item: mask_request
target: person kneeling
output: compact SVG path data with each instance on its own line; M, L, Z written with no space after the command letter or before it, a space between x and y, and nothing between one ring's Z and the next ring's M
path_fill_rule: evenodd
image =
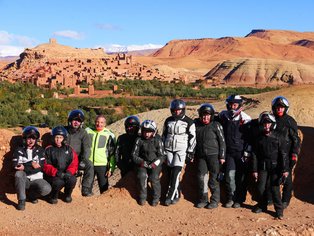
M57 204L58 200L59 191L64 187L64 192L65 196L64 201L68 203L72 201L71 195L76 183L76 179L75 175L78 169L78 159L77 155L73 149L68 145L66 143L67 136L68 134L66 130L63 126L58 126L52 129L53 145L47 147L45 151L46 158L46 162L44 166L44 172L47 176L47 180L51 183L52 189L50 196L49 202L52 204Z
M23 141L23 145L18 147L14 152L13 157L13 163L15 171L15 188L17 193L18 201L17 210L25 210L26 195L27 193L28 200L34 204L38 202L37 198L45 196L49 194L51 190L51 186L47 181L43 179L43 174L42 170L44 165L44 149L40 146L37 143L40 137L40 134L37 128L33 126L28 126L23 129L22 135Z

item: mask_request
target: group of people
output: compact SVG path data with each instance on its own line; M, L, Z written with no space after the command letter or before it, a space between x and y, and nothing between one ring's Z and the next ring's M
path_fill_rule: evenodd
M27 200L33 203L37 203L39 197L48 196L48 201L52 204L58 204L60 190L64 187L63 200L68 203L72 202L72 193L77 181L77 176L83 174L81 191L83 196L88 197L93 195L92 190L94 180L96 175L101 193L108 189L108 178L113 172L116 165L114 154L115 154L115 136L111 131L105 128L106 124L106 118L102 115L98 115L95 120L95 129L89 128L84 129L83 125L85 117L81 110L73 110L68 114L68 126L57 126L52 129L51 134L52 139L50 145L45 148L38 145L40 134L37 128L33 126L28 126L23 129L22 134L23 144L14 150L13 157L13 166L15 170L15 185L18 201L17 210L25 210L25 205Z
M240 208L246 200L249 179L253 178L256 183L257 194L255 198L258 202L252 211L256 213L266 211L268 204L273 202L277 218L283 219L283 209L289 205L292 191L292 171L300 151L300 140L298 136L296 121L288 115L289 103L285 97L279 96L273 99L270 112L262 112L257 119L253 119L243 111L243 98L238 95L230 95L226 100L226 110L217 113L212 105L208 103L202 104L198 110L198 118L193 120L185 114L186 108L185 102L180 99L174 99L170 104L171 115L165 120L162 132L159 136L156 123L152 120L144 120L141 124L138 116L128 116L124 122L125 132L116 139L114 134L106 127L106 118L102 115L97 116L95 122L95 129L89 128L83 129L84 113L80 110L73 110L68 117L68 127L58 126L52 129L53 142L45 150L37 144L39 133L35 127L29 126L22 131L23 146L15 150L13 160L16 171L15 182L18 198L18 210L24 210L26 198L35 204L39 196L49 195L49 203L57 204L60 190L64 187L64 202L72 202L71 194L75 186L77 173L83 173L81 195L88 197L93 195L92 187L96 174L101 194L108 189L108 179L113 173L117 164L123 178L130 171L135 171L139 188L138 205L144 205L147 200L147 182L151 183L153 197L150 203L153 207L159 204L161 195L160 173L165 169L169 176L168 187L164 205L169 206L178 202L181 196L180 178L183 167L191 162L195 162L197 166L198 200L195 207L211 209L217 208L220 201L220 183L223 179L226 186L227 202L223 205L227 208ZM280 184L284 184L282 198L280 190ZM208 188L212 194L208 200Z

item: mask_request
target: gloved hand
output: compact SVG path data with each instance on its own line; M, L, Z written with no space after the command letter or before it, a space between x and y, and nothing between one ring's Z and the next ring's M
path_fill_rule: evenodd
M71 173L67 172L66 172L63 177L64 180L68 180L72 175Z
M146 168L150 168L148 163L145 161L143 161L140 166Z
M292 170L296 163L298 158L297 154L294 154L293 152L291 159L289 163L289 168Z
M61 171L57 171L56 176L63 179L65 174L66 173L64 173Z
M259 181L258 180L258 172L253 172L252 175L253 177L255 182Z
M80 170L84 170L86 167L86 165L84 161L81 161L79 164L78 170L79 169Z
M195 155L191 152L187 152L186 157L185 163L187 164L193 162L194 156Z
M159 159L155 161L149 165L151 169L155 169L160 163L161 162Z

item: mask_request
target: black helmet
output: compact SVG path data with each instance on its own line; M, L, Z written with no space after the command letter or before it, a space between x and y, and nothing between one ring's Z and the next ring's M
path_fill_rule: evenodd
M69 123L74 120L78 120L83 123L85 119L85 118L84 114L82 110L76 109L77 110L73 110L69 113L68 117L68 121Z
M51 132L52 136L55 137L56 135L60 135L64 137L64 140L66 140L68 135L68 133L66 129L62 126L57 126L53 128Z
M179 118L181 119L185 114L186 105L184 101L180 99L174 99L170 104L170 109L172 116L176 117L174 118ZM177 116L175 112L173 111L177 110L182 110L180 114L178 115Z
M204 116L202 115L207 114L211 115L211 119L212 121L215 112L214 108L211 104L207 103L203 104L202 104L198 110L199 117Z
M268 132L274 130L276 127L276 119L274 115L271 112L266 111L262 112L259 116L258 121L261 126L266 123L270 123L272 124L270 128L270 130L268 130Z
M141 131L145 131L143 130L156 133L157 131L157 127L156 123L152 120L144 120L141 125Z
M240 95L230 95L226 100L226 106L227 110L230 110L228 111L232 110L231 104L232 104L236 103L240 105L238 106L237 110L242 106L243 100Z
M289 107L289 103L287 99L285 97L281 96L279 96L275 97L272 101L272 108L273 114L277 114L276 108L279 106L281 106L285 108L284 110L284 114L288 113Z
M126 133L137 134L139 130L140 126L140 121L138 117L136 116L128 116L125 121L124 124Z
M22 135L23 139L27 139L29 137L34 137L36 140L40 138L40 134L37 128L33 126L28 126L24 128L22 132Z

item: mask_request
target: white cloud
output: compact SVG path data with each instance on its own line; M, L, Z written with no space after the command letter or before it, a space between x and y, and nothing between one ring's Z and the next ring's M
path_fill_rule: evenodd
M16 56L23 52L26 47L32 47L36 45L37 43L38 42L34 39L26 36L21 35L11 34L9 32L5 31L0 31L0 57L9 56Z
M14 46L6 45L0 45L0 57L13 56L17 56L23 52L25 48L23 47Z
M101 45L94 47L96 48L100 48L98 47L104 48L105 52L110 53L120 52L131 51L143 50L152 49L158 49L164 46L164 45L151 44L137 45L127 45L129 46L123 45L115 44L112 44L108 45Z
M53 33L53 35L62 37L74 39L79 40L84 38L83 34L75 31L69 30L65 30L63 31L58 31Z

